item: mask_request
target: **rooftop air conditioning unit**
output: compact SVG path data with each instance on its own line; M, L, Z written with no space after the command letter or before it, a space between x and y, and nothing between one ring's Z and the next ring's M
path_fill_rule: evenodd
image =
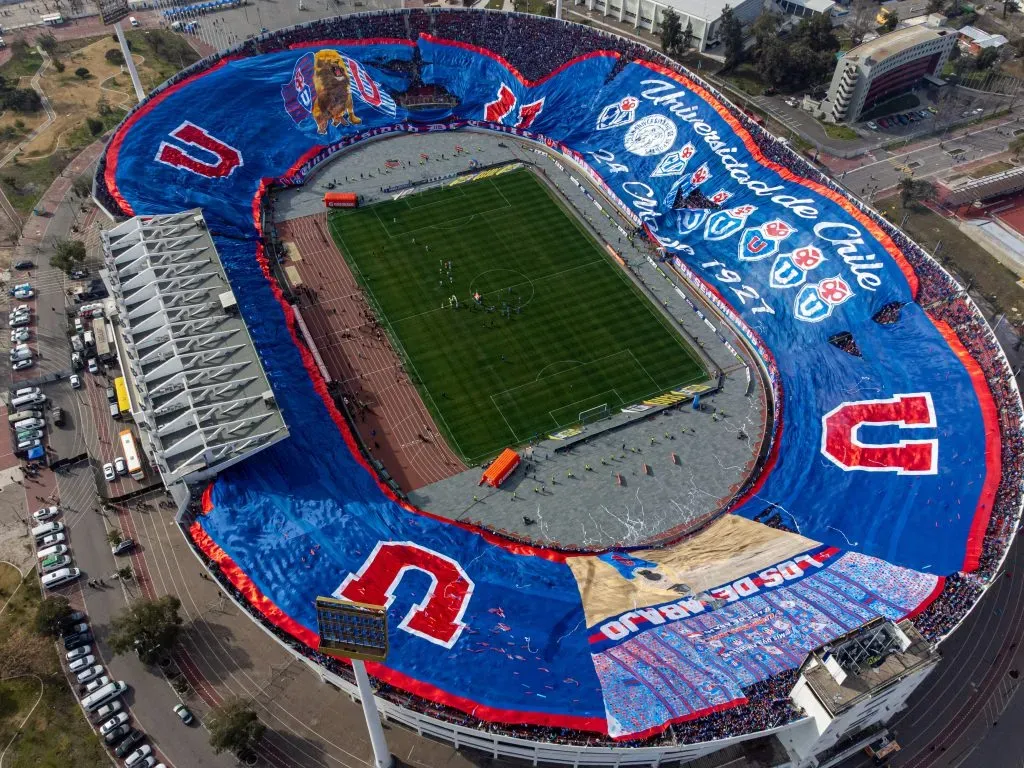
M205 229L206 227L204 218L201 214L197 214L192 217L193 224L201 229Z
M276 400L274 394L272 390L267 390L262 394L262 398L265 405L268 409L277 409Z

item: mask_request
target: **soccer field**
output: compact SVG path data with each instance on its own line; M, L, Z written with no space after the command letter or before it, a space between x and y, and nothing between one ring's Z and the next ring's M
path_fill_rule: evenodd
M578 423L583 412L611 411L676 387L707 379L694 352L609 256L529 171L517 171L353 210L334 210L329 217L330 231L404 359L406 367L452 448L469 463L476 463L503 449Z

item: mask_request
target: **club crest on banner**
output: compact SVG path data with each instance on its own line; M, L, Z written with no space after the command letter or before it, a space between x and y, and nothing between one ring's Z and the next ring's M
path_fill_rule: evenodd
M631 125L624 138L624 146L627 151L638 156L647 157L663 154L669 150L676 139L677 131L675 123L665 115L653 114L640 119Z
M681 209L677 211L677 227L680 234L688 234L698 229L705 221L709 215L710 211L706 209Z
M716 192L708 198L711 203L718 205L722 205L732 197L732 193L723 189Z
M734 208L715 212L708 217L705 226L704 239L712 241L722 240L731 236L744 227L747 218L756 210L756 206L748 204Z
M323 49L313 53L306 53L295 62L290 80L280 89L286 111L297 125L310 118L314 120L319 134L327 134L328 126L357 125L363 121L356 115L355 100L389 116L395 116L397 107L393 98L383 90L359 62L333 49Z
M759 261L774 255L779 252L779 243L796 230L782 220L773 220L754 228L749 228L744 231L740 239L738 254L739 260L748 262Z
M806 322L819 322L831 316L836 307L853 297L853 292L848 283L842 277L838 276L824 279L818 283L806 285L797 294L794 304L794 313L797 319Z
M626 96L618 102L605 106L598 117L595 130L602 131L633 123L635 118L636 110L639 105L639 99L633 96Z
M655 169L651 174L652 177L681 176L685 171L689 161L697 151L692 143L688 143L679 150L671 152L663 156Z

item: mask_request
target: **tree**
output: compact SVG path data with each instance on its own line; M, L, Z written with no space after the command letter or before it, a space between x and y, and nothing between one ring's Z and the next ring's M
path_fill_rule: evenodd
M743 62L745 56L742 24L728 4L722 10L720 21L720 34L723 40L725 55L725 69L731 69Z
M113 528L107 532L106 537L107 541L112 547L118 545L123 540L121 531L117 528Z
M687 24L682 34L680 44L680 53L684 53L692 47L694 36L692 22L689 18Z
M87 127L91 135L96 136L102 133L105 127L103 121L97 118L89 117L86 120Z
M108 643L115 654L123 654L134 651L144 664L153 664L175 645L183 621L179 613L180 601L175 595L166 595L157 599L139 599L112 620Z
M901 179L898 185L902 207L906 208L934 198L936 191L934 184L928 180L920 179L915 179L909 175Z
M890 11L886 16L884 21L880 28L884 32L890 32L896 29L899 22L898 14L894 11Z
M865 2L856 3L852 14L852 19L848 25L849 31L853 45L859 45L867 34L874 31L876 27L875 19L877 14L877 5Z
M679 49L681 36L681 25L679 16L673 9L669 8L664 11L662 15L659 35L661 43L662 50L666 55L671 56Z
M975 68L979 71L991 69L994 64L999 60L999 53L998 49L992 48L986 48L979 53L975 60Z
M1008 146L1015 158L1019 157L1024 151L1024 135L1020 135L1011 141Z
M74 240L64 239L56 242L55 247L55 252L50 261L50 265L67 272L73 269L84 261L86 257L86 251L84 242Z
M37 45L41 48L48 54L52 55L56 50L58 46L58 42L55 36L51 33L48 32L37 37Z
M751 27L750 31L754 41L754 46L755 56L760 57L761 50L772 43L778 41L778 33L780 18L778 15L771 13L764 13L755 20Z
M134 573L132 567L129 565L117 569L116 574L118 579L124 581L131 581L134 577Z
M36 614L34 624L37 633L56 637L60 635L61 624L72 612L71 606L66 598L58 596L46 597L40 604Z
M797 39L803 42L814 52L825 52L834 53L840 49L840 43L833 30L830 14L816 14L809 18L804 18L800 23L796 31Z
M245 700L237 698L227 700L212 710L206 721L210 734L210 743L217 754L228 750L237 756L256 750L265 733L266 726L260 721L256 712L250 708Z
M1018 0L1003 0L1002 7L1002 17L1005 21L1008 13L1016 13L1020 11L1020 5Z
M58 73L64 73L66 66L61 60L54 58L53 61L53 65L55 69Z
M76 69L74 74L79 78L83 80L87 79L90 75L89 70L85 67L80 67Z
M112 48L106 51L104 55L107 62L115 66L119 66L125 64L125 59L122 53L119 49Z

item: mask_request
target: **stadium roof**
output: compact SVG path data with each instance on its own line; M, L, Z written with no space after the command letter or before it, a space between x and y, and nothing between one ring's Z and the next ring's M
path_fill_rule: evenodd
M200 209L173 214L135 217L102 234L105 261L123 329L128 368L136 386L140 410L136 415L147 451L168 485L180 480L198 480L288 436L288 431L237 305Z

